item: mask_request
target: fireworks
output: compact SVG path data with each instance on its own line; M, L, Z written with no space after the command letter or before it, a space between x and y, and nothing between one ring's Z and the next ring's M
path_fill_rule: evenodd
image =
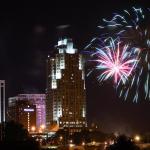
M111 20L103 19L104 25L102 26L98 26L99 28L106 29L106 33L102 36L108 38L106 37L110 34L111 36L118 37L122 40L133 44L134 46L139 47L143 49L146 48L150 48L150 32L148 27L150 22L150 9L145 9L132 7L131 10L125 10L121 13L120 14L114 13L114 15Z
M138 51L134 48L130 49L129 45L124 45L118 40L113 40L112 38L108 38L105 42L104 44L106 44L105 46L100 48L96 48L96 52L92 55L96 57L93 61L97 62L96 69L103 71L98 75L98 79L99 81L103 81L108 79L110 78L114 78L114 82L116 86L119 82L125 83L128 78L128 76L130 76L132 72L135 68L138 61L137 52Z
M125 76L125 74L121 72L120 68L116 71L111 69L107 71L106 67L108 67L111 65L102 64L102 62L101 61L100 65L96 67L99 69L101 68L106 70L99 76L99 80L106 80L110 77L114 76L115 80L115 82L118 82L116 90L119 92L119 96L124 98L126 100L127 98L131 99L135 102L136 102L140 99L146 99L150 100L150 52L150 26L150 9L145 9L132 7L130 10L124 10L120 13L114 13L112 18L104 19L102 25L98 26L102 34L101 33L100 39L104 41L110 37L110 36L115 39L119 39L124 43L127 48L126 50L128 53L124 52L124 50L119 50L119 55L125 55L125 61L128 60L139 60L126 65L130 67L124 71L127 71ZM111 53L111 57L114 52L108 52L111 50L105 50L105 52L103 51L107 46L106 47L99 51L98 53L103 61L104 57L101 53L101 50L108 58ZM134 73L132 77L129 76L134 68ZM120 59L121 57L119 59L119 63L125 63ZM134 52L135 50L139 51L135 54ZM129 51L131 52L131 55L128 55ZM118 70L119 74L115 72ZM133 52L135 56L133 58ZM117 50L115 55L118 53ZM120 78L122 82L120 82ZM130 44L130 49L129 47Z

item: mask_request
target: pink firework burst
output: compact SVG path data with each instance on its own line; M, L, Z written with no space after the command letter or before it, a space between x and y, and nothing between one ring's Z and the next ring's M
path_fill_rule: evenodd
M96 48L97 52L92 55L95 55L96 57L95 61L97 62L96 69L103 71L98 76L98 80L101 81L106 80L110 78L114 78L114 83L117 84L118 84L121 80L124 84L128 78L131 74L134 69L136 68L138 60L138 55L140 50L136 48L130 48L130 46L128 44L124 45L119 41L118 40L114 40L109 38L109 39L106 40L108 44L105 46L101 48Z

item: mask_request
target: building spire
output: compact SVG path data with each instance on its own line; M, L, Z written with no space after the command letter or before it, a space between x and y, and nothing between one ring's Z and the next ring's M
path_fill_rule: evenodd
M69 33L70 28L70 25L68 24L64 25L60 25L56 27L57 31L57 39L61 40L67 37L70 37L70 31Z

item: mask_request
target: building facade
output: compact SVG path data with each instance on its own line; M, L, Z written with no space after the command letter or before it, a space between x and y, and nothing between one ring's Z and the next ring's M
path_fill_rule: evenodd
M85 84L84 65L83 61L84 61L82 54L79 53L73 46L73 44L72 39L68 39L64 38L64 39L58 41L56 54L52 57L48 56L47 63L47 79L46 100L46 122L47 128L54 123L55 123L60 126L58 127L80 128L86 126L86 105Z
M20 101L16 100L18 101L12 101L14 102L10 104L12 105L9 105L8 109L9 119L19 123L23 125L25 129L26 128L29 132L33 129L31 128L36 126L36 105L34 105L30 102L28 100L24 100Z
M14 102L19 101L28 100L31 104L36 106L36 127L38 130L41 126L45 126L46 124L46 117L45 102L45 94L19 94L15 97L10 97L8 103L9 107L13 105L13 103L16 103Z
M0 123L5 122L6 117L5 119L6 112L6 108L5 99L5 80L0 80Z

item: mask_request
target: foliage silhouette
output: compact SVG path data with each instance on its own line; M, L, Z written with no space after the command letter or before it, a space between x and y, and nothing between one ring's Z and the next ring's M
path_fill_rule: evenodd
M131 141L132 140L124 135L122 135L118 137L113 145L109 145L111 146L107 147L107 150L140 150L140 148L139 147L135 145L135 143Z

